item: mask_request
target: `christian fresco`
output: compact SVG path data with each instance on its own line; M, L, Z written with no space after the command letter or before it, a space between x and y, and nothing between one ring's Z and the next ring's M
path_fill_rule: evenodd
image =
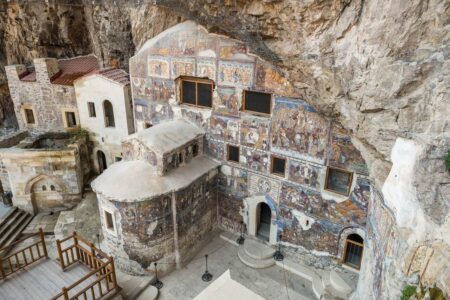
M165 57L154 57L150 56L147 63L148 67L148 76L153 77L169 79L170 77L170 59Z
M234 143L239 143L239 130L238 119L233 119L220 116L216 115L212 115L210 121L210 134L212 138Z
M315 160L323 161L326 153L328 133L328 122L317 113L315 109L304 101L280 97L275 99L275 106L272 113L272 150L283 154L290 153L294 156L305 157Z
M216 81L216 69L217 69L215 60L209 59L198 59L197 62L197 73L196 73L198 77L205 77L210 79Z
M312 188L316 189L320 188L319 180L319 176L320 168L316 166L301 162L290 159L288 162L288 179L297 183L308 186Z
M331 154L329 160L329 164L336 167L349 169L358 173L364 174L368 174L367 166L359 151L355 148L351 141L351 138L347 131L343 128L338 127L336 124L333 124L331 128Z
M251 150L247 148L242 148L241 146L241 154L240 159L242 164L243 164L248 168L255 171L260 172L266 173L268 172L269 160L269 156L267 153L258 151Z
M247 146L262 150L269 150L269 134L270 122L266 119L259 119L252 117L241 117L240 130L241 144Z
M254 64L250 63L239 63L224 61L219 61L219 65L218 82L219 85L231 86L250 87L253 85L253 74Z
M235 88L217 87L217 93L218 97L213 97L213 102L214 110L215 114L227 115L232 116L239 116L240 99Z
M196 64L195 59L191 58L172 58L171 62L172 64L171 70L172 74L172 79L175 79L180 76L194 76L195 74L195 68Z

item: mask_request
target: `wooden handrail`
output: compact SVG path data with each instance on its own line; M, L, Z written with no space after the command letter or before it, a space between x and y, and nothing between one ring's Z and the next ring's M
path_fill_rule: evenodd
M41 238L36 242L11 254L6 257L0 259L0 279L4 279L8 276L15 273L29 265L43 258L48 258L44 234L41 227L37 233L31 234L24 238L2 249L8 249L17 244L23 242L28 239L35 236L39 236ZM5 270L4 266L4 262L8 262L9 270ZM20 256L23 260L23 264L20 263L19 258ZM38 244L42 244L42 254L40 248ZM36 249L36 257L33 253L33 249ZM29 256L26 255L29 254Z
M14 246L27 240L32 237L39 235L41 235L40 234L39 230L38 232L30 234L21 239L10 244L9 245L4 247L0 249L0 252L4 251L8 249L10 249ZM38 229L41 230L43 229Z
M64 300L75 299L82 295L86 298L88 292L91 292L92 299L98 299L102 298L106 295L114 291L114 295L121 289L117 284L115 269L113 258L109 256L98 248L92 243L80 236L75 231L71 236L67 237L62 240L56 240L57 248L61 267L63 271L68 267L77 262L87 265L92 271L68 287L64 287L59 294L52 298L54 300L63 297ZM99 277L95 281L83 289L74 296L69 296L70 291L95 275ZM102 286L102 280L106 280L106 293L103 293ZM62 248L61 244L70 240L74 243ZM96 285L99 289L100 295L98 298L96 297L94 288Z

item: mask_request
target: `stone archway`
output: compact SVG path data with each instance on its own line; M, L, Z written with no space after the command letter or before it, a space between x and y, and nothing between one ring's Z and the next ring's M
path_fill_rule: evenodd
M64 185L56 178L45 175L38 175L31 180L26 184L25 191L25 196L30 202L29 206L31 211L35 214L44 211L51 211L60 207L64 207L64 201L63 197L64 189Z
M278 231L276 203L268 196L261 195L259 196L254 196L248 197L244 199L244 222L248 230L248 235L260 238L262 234L262 239L269 242L269 244L276 244L278 239L277 235ZM261 217L266 218L263 221L263 226L261 226ZM270 214L268 217L268 208L270 210ZM263 217L261 213L265 214Z

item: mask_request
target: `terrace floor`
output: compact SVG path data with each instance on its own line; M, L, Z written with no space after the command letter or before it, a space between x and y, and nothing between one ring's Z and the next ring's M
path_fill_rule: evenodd
M160 279L164 284L163 288L159 290L159 300L176 300L193 299L210 284L227 270L229 269L231 273L231 278L258 294L266 299L294 299L298 300L315 299L310 282L275 265L271 267L263 269L255 269L248 267L241 262L238 256L238 248L230 243L220 238L218 233L184 268L176 270ZM212 282L203 282L201 277L205 269L204 255L208 253L208 268L210 273L214 275ZM149 299L144 291L138 298L138 300L144 300Z
M90 272L90 269L81 264L77 263L70 267L64 273L60 266L56 261L49 259L43 259L6 278L6 280L0 281L0 300L33 300L50 299L60 293L63 287L69 286L77 281ZM95 276L92 276L90 282L88 279L85 284L77 287L76 291L80 291L84 287L95 280Z

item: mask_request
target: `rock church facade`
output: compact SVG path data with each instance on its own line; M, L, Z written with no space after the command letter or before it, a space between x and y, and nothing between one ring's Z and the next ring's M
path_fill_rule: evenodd
M220 164L214 182L204 179L200 189L216 190L211 201L217 205L217 216L208 220L208 225L216 221L219 228L238 233L242 231L273 245L280 242L287 246L328 256L359 269L365 235L367 208L372 189L364 160L352 144L350 135L336 123L321 117L313 107L302 100L280 71L249 52L246 44L224 37L207 33L205 29L192 22L184 22L149 40L130 61L130 79L133 98L136 134L156 133L169 124L181 119L204 131L203 152ZM131 260L121 267L131 272L145 272L151 261L177 261L176 256L193 245L178 243L174 236L177 231L173 229L174 224L189 231L195 216L169 221L179 206L179 190L174 190L176 202L162 196L161 201L131 199L102 195L108 191L99 187L103 181L108 181L106 172L93 183L99 196L104 223L104 233L110 237L108 244L119 257L127 257ZM184 159L150 153L142 154L143 150L124 142L122 146L123 153L136 153L130 161L143 160L158 167L158 175L176 184L179 179L170 175L177 171L177 162ZM146 246L153 249L158 239L170 235L164 251L142 251ZM359 256L353 264L347 258L347 247L353 247ZM154 234L155 219L165 220L158 235ZM206 230L197 235L190 231L190 239L199 243ZM197 205L194 188L188 195L190 205ZM204 198L202 207L210 205ZM190 210L189 205L184 208L185 214ZM114 233L105 229L114 227Z

